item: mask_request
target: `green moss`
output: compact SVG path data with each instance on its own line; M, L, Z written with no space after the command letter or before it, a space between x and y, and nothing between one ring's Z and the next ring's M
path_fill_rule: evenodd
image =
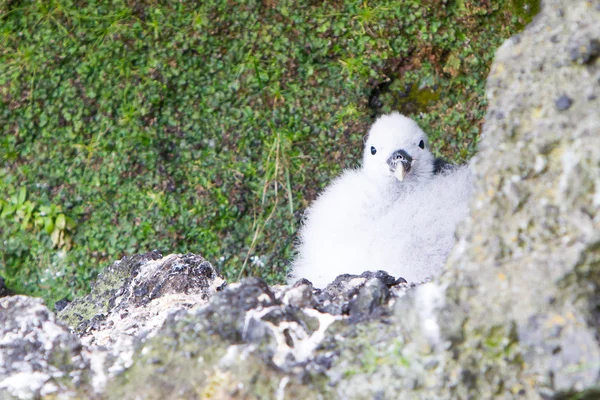
M427 130L435 153L462 162L474 154L485 109L484 84L494 50L521 25L508 11L509 0L483 6L469 0L439 6L412 0L392 0L372 5L367 2L294 2L225 1L181 2L40 0L28 2L8 2L0 8L0 238L0 271L10 288L18 292L43 296L51 306L58 299L88 292L91 282L107 264L126 255L148 251L201 253L232 281L243 275L259 275L271 283L284 281L293 251L294 236L304 210L321 189L344 168L358 165L363 137L375 114L398 108L414 117ZM3 213L10 199L23 188L38 207L56 207L73 221L70 248L56 246L49 234ZM398 82L400 89L413 85L405 99L394 92L376 108L368 101L384 82Z
M509 3L509 10L515 17L519 19L519 25L524 26L530 23L533 19L540 11L540 0L511 0Z
M414 85L408 84L403 85L399 80L390 85L387 93L390 98L385 100L393 104L393 106L388 109L386 107L385 111L389 112L393 109L397 110L404 114L417 114L425 112L439 100L440 96L440 89L438 88L434 90L428 87L419 88Z
M485 359L491 362L496 362L499 360L517 365L522 364L522 359L520 351L518 336L516 332L516 326L514 325L507 329L505 326L499 325L487 328L486 327L485 332L477 332L472 335L475 337L481 336L482 348L482 352L485 356Z

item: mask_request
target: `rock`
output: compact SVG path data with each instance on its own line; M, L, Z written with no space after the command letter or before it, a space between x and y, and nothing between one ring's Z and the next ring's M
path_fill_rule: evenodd
M556 108L558 111L562 111L566 110L570 108L573 102L573 100L569 97L565 95L561 95L556 101L555 104Z
M4 334L0 356L1 397L5 395L28 398L50 394L54 396L147 398L196 397L245 397L262 393L267 398L276 393L305 398L318 398L323 392L334 396L338 389L329 387L322 378L333 371L342 351L359 354L364 344L361 329L366 325L377 326L393 316L390 306L411 287L381 271L356 276L350 275L341 276L324 290L315 290L310 282L302 280L293 286L270 287L258 278L249 278L226 287L216 271L200 256L188 254L161 257L157 252L122 259L106 269L94 285L91 295L73 301L60 311L58 320L39 300L22 297L7 297L1 304L11 312L2 313L2 327L11 334ZM397 327L388 323L372 331L390 340L398 335ZM55 366L50 362L56 358L48 349L67 352ZM32 367L19 362L20 358L35 361ZM72 333L57 320L71 324ZM31 350L27 346L31 338L37 338Z
M13 296L0 299L0 399L6 395L13 398L26 399L60 395L75 397L76 389L81 390L88 385L89 360L86 355L80 340L65 327L57 322L54 315L46 308L41 299L31 298L23 296Z
M56 308L60 310L57 319L40 300L22 296L6 297L0 300L0 398L7 396L26 399L49 395L61 397L96 397L103 392L108 381L132 366L135 345L152 337L171 314L206 304L209 298L226 285L225 281L203 257L194 254L162 256L156 252L125 258L108 267L97 279L90 295ZM70 332L66 325L70 325L76 335Z
M55 312L59 312L63 310L70 302L67 298L63 298L63 299L56 301L54 306Z
M390 297L390 291L382 280L378 279L370 279L363 284L355 298L352 299L349 306L349 313L351 320L355 321L366 317L372 319L374 315L378 315L374 312L383 305L387 304Z
M205 306L188 311L182 310L170 315L161 329L144 343L134 357L134 364L121 376L116 378L109 391L119 390L123 393L135 393L142 397L151 394L157 398L182 397L244 397L318 398L324 395L336 397L337 389L322 378L330 374L342 351L359 355L365 339L358 333L367 323L379 327L373 331L390 339L398 336L397 327L389 324L380 328L381 315L391 316L389 305L404 295L404 289L387 287L395 279L382 272L367 274L363 277L350 275L338 277L335 283L322 290L314 290L310 282L302 280L289 287L270 287L258 278L250 278L230 285L212 297ZM167 377L161 377L167 362L170 367ZM361 363L357 358L353 363Z
M441 282L447 286L447 304L439 316L442 335L451 340L454 359L446 367L446 376L462 377L453 394L460 398L523 397L530 398L570 396L581 398L600 383L599 305L600 295L600 103L597 99L600 68L598 60L586 56L585 62L572 63L571 43L591 43L600 39L600 12L595 1L570 1L550 0L544 2L541 14L521 33L519 43L507 42L498 51L489 75L487 88L489 107L480 148L473 161L476 178L476 193L470 217L458 232L458 241ZM506 116L501 121L490 117L499 114ZM552 36L558 33L561 39L553 41Z
M104 346L113 345L120 340L134 337L142 332L146 334L152 332L161 326L168 313L204 304L217 290L221 290L227 283L203 257L192 254L181 255L173 254L163 258L157 251L146 254L124 258L107 267L94 284L90 295L72 302L59 312L59 319L68 325L72 326L86 344Z

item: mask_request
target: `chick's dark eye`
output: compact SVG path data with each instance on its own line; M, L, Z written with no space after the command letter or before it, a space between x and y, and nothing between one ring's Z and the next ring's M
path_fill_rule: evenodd
M418 146L422 149L424 149L425 145L424 141L422 140L420 141Z
M371 146L370 150L372 155L375 155L377 151L375 147L373 146Z

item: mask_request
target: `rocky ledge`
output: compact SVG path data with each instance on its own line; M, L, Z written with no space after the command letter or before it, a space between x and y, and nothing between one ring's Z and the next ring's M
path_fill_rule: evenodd
M190 398L271 397L278 393L301 393L306 399L325 392L336 392L328 386L346 378L348 363L357 364L354 373L360 373L362 346L375 346L365 335L398 342L398 311L393 305L412 288L403 280L394 278L382 271L340 276L324 290L315 290L310 282L302 279L292 286L271 287L254 277L229 286L206 260L195 254L161 256L157 251L125 258L107 268L94 285L91 294L67 305L55 315L38 299L21 296L6 297L0 300L0 336L4 338L0 345L3 352L0 389L9 397L32 398L51 395L61 397ZM348 356L352 358L338 365L334 365ZM327 375L329 383L320 387Z
M600 3L595 0L546 0L539 15L522 34L507 41L498 51L488 79L489 108L479 152L472 162L476 186L470 215L457 232L457 243L440 280L413 287L383 272L340 276L324 290L315 290L307 280L292 285L271 287L254 278L228 285L207 261L197 254L162 256L156 252L125 258L108 267L86 297L60 306L55 315L38 299L16 296L0 297L0 398L58 398L323 399L468 399L472 398L577 399L600 399L600 124L600 23Z

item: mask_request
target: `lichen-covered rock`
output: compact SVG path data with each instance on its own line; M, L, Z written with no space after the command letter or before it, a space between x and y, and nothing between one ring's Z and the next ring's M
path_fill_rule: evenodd
M105 269L94 284L90 295L72 302L59 312L59 319L74 329L86 344L101 346L113 345L120 340L137 336L142 332L148 334L161 326L168 313L204 304L217 291L227 284L213 267L202 256L191 254L182 255L174 254L164 257L157 252L151 252L146 254L123 258Z
M545 398L589 390L600 385L600 211L600 63L597 46L600 35L600 2L585 0L548 0L543 3L542 12L522 34L506 42L498 51L489 76L487 88L489 107L480 148L472 163L476 178L476 194L469 219L459 232L457 245L442 280L447 286L447 305L442 316L442 332L452 340L454 359L448 367L448 375L461 377L453 392L456 397L489 398L493 396Z
M230 285L214 296L208 304L190 311L182 311L172 314L155 336L140 344L131 367L113 382L108 391L119 397L131 398L132 393L150 398L169 398L176 395L191 398L301 398L310 399L340 397L346 375L338 369L332 369L343 353L354 357L342 365L350 364L353 371L360 371L363 360L359 357L365 346L373 346L370 336L363 336L363 328L368 327L390 346L399 345L400 326L390 324L393 309L389 306L404 295L409 286L382 272L360 275L342 275L323 290L314 290L309 281L301 280L292 286L271 288L258 278L250 278ZM355 394L368 396L381 390L359 389ZM385 359L396 358L394 353Z
M78 337L71 334L67 328L56 321L53 313L44 305L42 300L23 296L14 296L0 298L0 399L9 398L28 399L54 395L75 396L78 390L84 390L88 385L89 360Z
M260 279L250 278L224 288L216 273L202 257L191 255L173 255L161 259L152 254L127 258L114 264L99 279L91 296L71 302L60 314L67 321L75 321L74 330L81 340L60 324L39 300L22 297L9 297L3 300L12 311L1 316L9 334L0 347L0 370L6 378L0 390L0 395L34 398L43 395L110 398L288 398L307 398L338 397L345 392L346 369L350 369L354 378L364 369L373 375L373 366L362 367L361 352L376 340L381 349L399 345L400 326L389 323L394 317L390 305L405 295L410 286L382 272L340 276L324 290L315 290L308 281L300 281L294 286L269 287ZM137 288L157 287L158 282L176 289L160 291L149 300L136 297ZM85 320L78 311L108 303L105 314ZM46 341L58 349L62 343L70 343L56 365L47 360L56 358L43 348L50 349ZM174 272L190 274L194 288L167 280ZM390 385L383 391L371 385L355 394L392 393L399 385ZM23 345L25 338L39 337L29 355ZM35 362L33 368L17 363L15 355ZM37 381L26 391L24 376ZM105 282L115 283L111 289L97 290ZM22 317L30 322L31 328L23 329ZM377 335L377 340L366 334L365 327ZM52 377L61 377L60 385L53 384ZM379 355L368 361L377 364ZM397 364L397 360L390 363L392 370Z
M191 254L162 257L158 252L123 258L106 269L96 282L90 295L74 301L61 310L57 319L40 300L21 296L6 297L0 300L0 398L21 398L26 399L49 395L63 397L102 397L107 382L132 365L135 344L152 336L170 314L205 304L214 293L225 286L225 281L203 257ZM68 324L77 335L71 334Z

